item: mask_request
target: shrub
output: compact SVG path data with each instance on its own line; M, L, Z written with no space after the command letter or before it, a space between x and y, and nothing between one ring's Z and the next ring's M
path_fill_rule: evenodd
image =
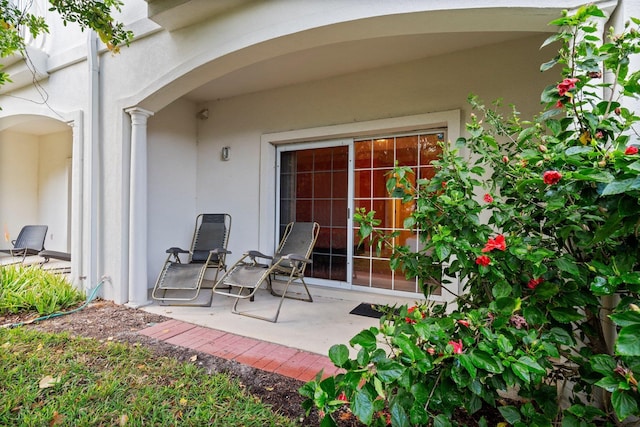
M67 279L65 275L57 274L43 270L37 266L27 267L19 265L12 265L0 267L0 315L9 313L13 314L27 312L36 312L43 315L47 315L66 308L72 307L85 299L84 293L74 287Z
M610 33L606 43L597 38L597 20L605 16L592 4L552 22L560 30L544 44L559 43L558 56L541 66L541 70L562 69L559 81L542 92L543 112L531 121L523 121L515 110L504 116L499 102L489 108L473 95L468 99L475 110L467 126L467 138L461 138L452 145L444 144L436 175L430 180L414 180L408 168L396 167L386 185L393 195L415 206L404 227L422 230L424 248L415 254L406 247L395 248L391 265L425 282L433 270L443 268L447 277L458 277L465 288L452 307L424 303L415 307L399 307L397 316L391 311L381 319L380 326L362 331L348 343L358 351L353 359L346 344L334 345L328 354L335 365L344 369L344 373L307 383L299 391L325 415L322 426L335 425L330 415L345 404L365 425L417 425L452 426L462 415L474 417L480 427L501 422L516 426L565 426L614 425L640 415L637 376L640 372L640 244L640 171L639 138L633 126L640 118L623 105L624 98L640 95L639 71L630 70L629 58L640 51L639 20L632 19L621 34ZM374 213L358 211L361 235L386 244L392 236L377 232ZM493 409L492 418L482 415Z

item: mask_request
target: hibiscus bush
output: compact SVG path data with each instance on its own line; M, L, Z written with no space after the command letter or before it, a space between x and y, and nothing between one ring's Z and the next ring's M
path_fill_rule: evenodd
M640 397L637 380L640 375L640 157L640 137L633 127L640 118L624 102L640 94L640 71L630 69L630 57L640 52L639 20L631 20L619 34L611 31L603 42L598 36L597 21L605 16L592 4L551 22L560 29L544 45L558 43L558 55L540 67L542 71L561 70L559 81L542 92L543 111L530 121L524 121L514 109L505 114L499 102L488 106L472 95L469 100L474 109L466 128L467 137L445 145L433 179L415 181L409 168L396 167L386 184L390 193L415 207L404 228L421 230L423 247L417 254L406 247L395 247L391 265L422 281L427 297L429 278L442 268L445 277L456 278L463 291L450 306L425 301L413 307L393 307L381 318L379 326L362 331L350 340L354 358L345 344L332 346L328 356L344 372L324 379L320 376L300 388L309 409L316 405L323 417L322 426L335 425L333 414L346 407L365 425L425 425L442 427L458 425L573 426L638 424ZM376 231L375 213L360 211L357 215L362 237L387 245L393 237Z

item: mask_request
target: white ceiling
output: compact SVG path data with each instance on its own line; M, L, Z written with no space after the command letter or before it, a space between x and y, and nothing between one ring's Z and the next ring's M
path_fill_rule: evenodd
M466 33L444 33L411 35L369 39L322 46L277 57L261 62L256 63L211 81L187 94L186 98L198 103L230 97L352 73L449 53L531 36L533 32L468 32Z

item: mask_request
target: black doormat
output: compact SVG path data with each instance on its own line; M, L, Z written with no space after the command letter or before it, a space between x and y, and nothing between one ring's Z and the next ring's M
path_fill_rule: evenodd
M367 317L376 318L380 318L385 313L377 310L373 307L379 307L380 305L373 304L369 303L361 303L352 310L351 309L350 314L358 315Z

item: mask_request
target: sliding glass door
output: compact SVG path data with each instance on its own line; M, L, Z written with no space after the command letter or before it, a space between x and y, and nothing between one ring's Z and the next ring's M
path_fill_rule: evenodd
M402 272L391 270L389 266L390 249L386 248L379 254L367 241L359 243L357 224L353 224L351 214L354 209L363 208L376 211L376 217L382 221L378 228L383 231L400 231L399 236L393 241L393 245L407 245L416 250L419 244L421 231L403 230L403 221L414 210L414 203L402 204L399 200L390 198L386 190L386 181L395 164L412 167L416 178L430 178L435 173L431 162L441 155L440 143L446 140L446 132L442 129L400 135L298 144L278 148L277 164L278 184L278 225L280 234L289 221L317 221L322 228L313 255L313 263L307 275L321 283L344 287L354 286L387 291L422 293L415 278L406 278Z
M306 275L313 278L347 283L348 271L349 243L348 232L350 190L349 175L349 164L351 141L335 141L311 145L297 145L294 150L279 150L279 231L281 236L287 223L292 221L307 222L318 222L321 226L320 233L313 252L313 263L307 269Z

